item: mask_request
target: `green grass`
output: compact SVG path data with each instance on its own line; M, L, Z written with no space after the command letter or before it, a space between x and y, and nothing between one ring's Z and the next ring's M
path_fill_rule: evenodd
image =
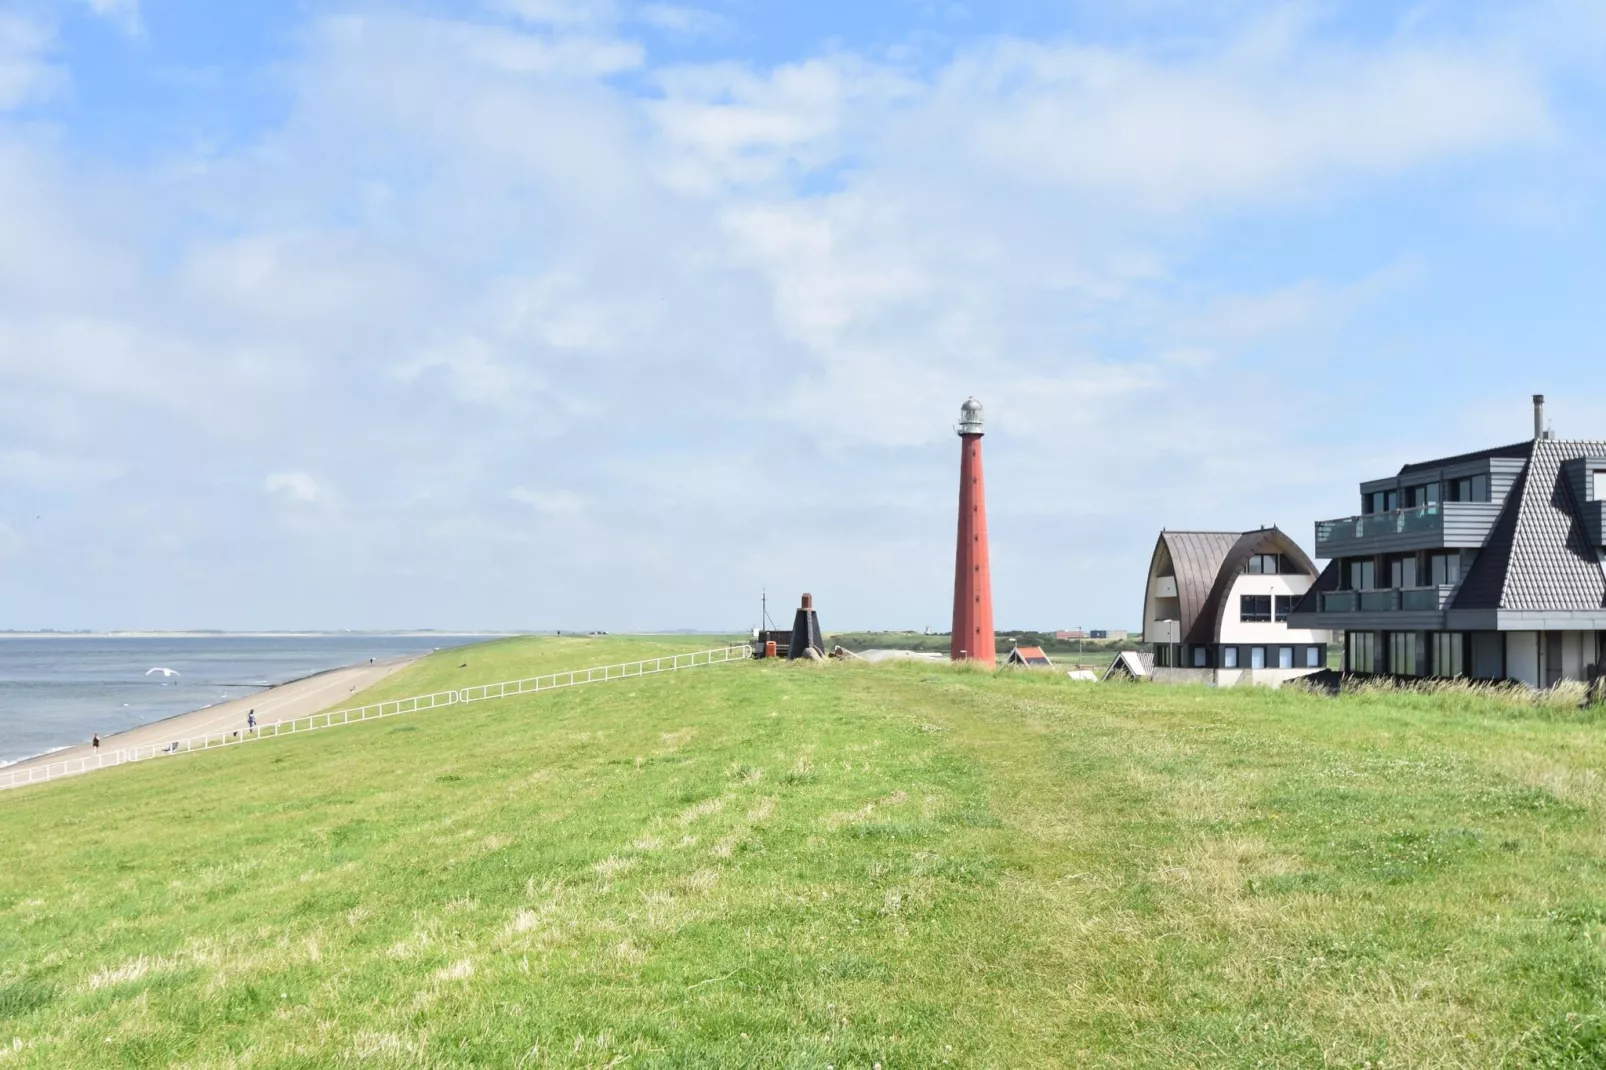
M1119 640L1057 640L1052 632L1007 631L996 634L996 655L1000 663L1016 645L1041 647L1058 668L1065 669L1084 667L1102 670L1108 668L1118 651L1141 649L1142 644L1136 637ZM857 651L874 648L935 652L947 655L952 648L949 634L931 634L909 631L827 632L827 646L839 644L850 650Z
M358 694L344 704L351 705L451 690L472 685L527 678L574 669L593 668L710 649L749 641L745 635L667 635L516 637L445 650L419 661Z
M123 769L0 795L0 1067L159 1066L1147 1066L1606 1066L1606 745L1595 716L1458 694L1366 693L1334 700L1290 692L1073 684L1054 674L985 674L962 666L741 663L450 709ZM597 664L633 656L640 639L555 650L546 639L510 641L466 652L487 679L522 675L583 649ZM465 652L447 651L386 686L424 691L456 672Z

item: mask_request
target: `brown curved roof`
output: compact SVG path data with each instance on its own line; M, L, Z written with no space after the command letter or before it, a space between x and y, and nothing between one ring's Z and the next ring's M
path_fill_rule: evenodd
M1222 563L1242 536L1237 532L1181 531L1164 530L1160 535L1150 562L1149 577L1153 579L1162 547L1170 556L1176 575L1180 608L1180 633L1186 635L1190 632L1214 585ZM1144 614L1148 612L1146 588Z
M1303 549L1276 526L1243 533L1238 537L1219 565L1209 593L1195 621L1183 628L1184 641L1191 643L1212 643L1217 641L1228 605L1231 588L1252 555L1271 552L1282 554L1314 580L1318 575L1318 570Z

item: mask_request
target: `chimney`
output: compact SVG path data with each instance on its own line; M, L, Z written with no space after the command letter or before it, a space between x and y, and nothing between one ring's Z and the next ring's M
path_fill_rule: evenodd
M1534 440L1545 439L1544 416L1545 398L1543 394L1536 394L1532 397L1534 410Z

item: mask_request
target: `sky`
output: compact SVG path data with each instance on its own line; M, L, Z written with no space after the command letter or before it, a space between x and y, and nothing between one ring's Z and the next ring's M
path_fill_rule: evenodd
M0 0L0 629L227 628L729 629L756 625L761 590L785 620L801 591L814 592L825 628L947 628L951 607L961 401L981 398L996 617L999 628L1139 627L1146 566L1161 528L1240 530L1276 523L1310 548L1314 521L1356 511L1356 484L1409 462L1527 438L1531 393L1546 392L1557 436L1605 439L1606 6L1590 1L1265 4L1238 0L818 0L463 0L457 1Z

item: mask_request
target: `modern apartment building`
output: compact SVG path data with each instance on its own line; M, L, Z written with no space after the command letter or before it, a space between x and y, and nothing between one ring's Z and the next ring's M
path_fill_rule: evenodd
M1223 685L1244 682L1276 684L1326 668L1329 634L1325 629L1289 625L1289 614L1318 578L1317 568L1305 552L1280 529L1273 527L1246 532L1162 531L1152 556L1144 602L1145 641L1152 644L1154 679L1196 680Z
M1294 627L1340 629L1346 633L1345 667L1350 672L1517 680L1540 688L1564 680L1593 680L1606 662L1606 586L1606 442L1556 440L1544 427L1543 395L1534 396L1534 439L1491 449L1405 465L1396 475L1360 484L1360 514L1316 524L1316 557L1329 560L1318 581L1288 617Z

